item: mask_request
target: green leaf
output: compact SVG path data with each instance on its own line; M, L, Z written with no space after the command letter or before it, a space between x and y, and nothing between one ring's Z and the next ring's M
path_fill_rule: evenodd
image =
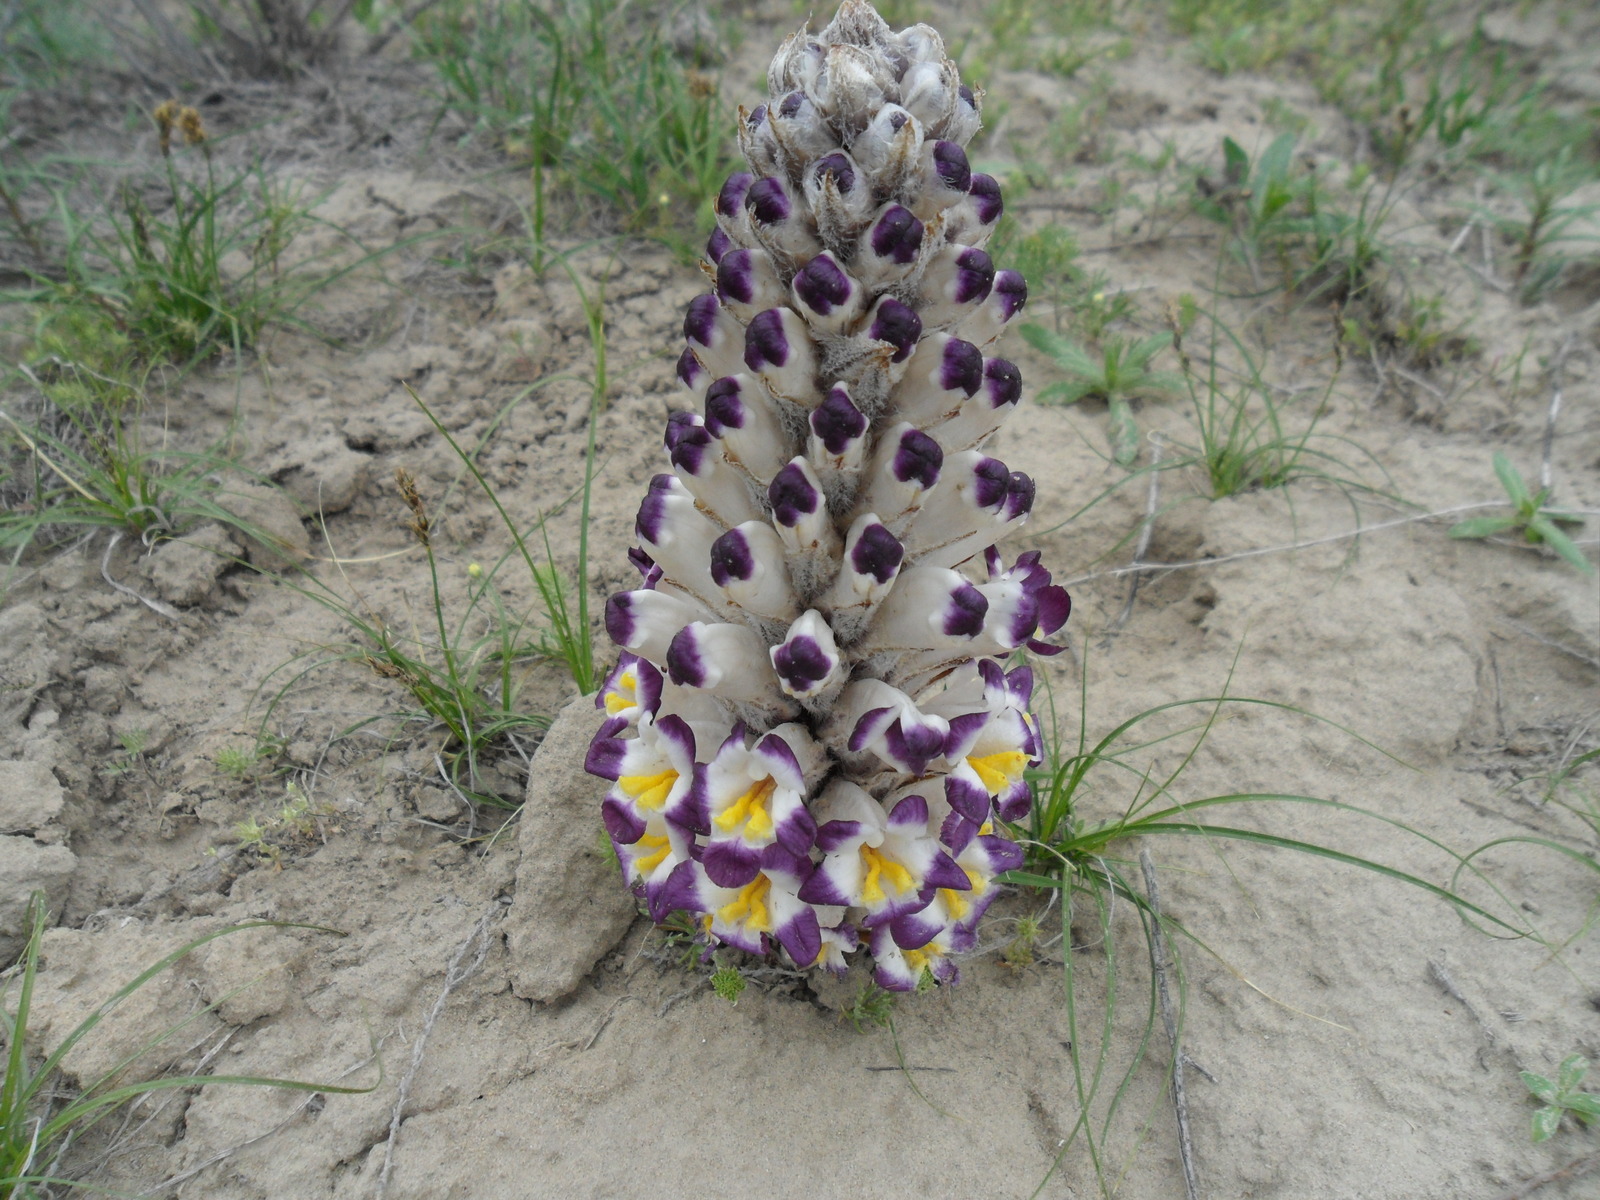
M1060 889L1063 885L1060 879L1040 875L1023 871L1007 871L996 877L996 881L1001 883L1036 888Z
M1034 395L1037 402L1058 402L1064 404L1076 403L1093 389L1090 385L1081 380L1073 382L1060 382L1047 386Z
M1549 1079L1540 1075L1526 1071L1521 1071L1519 1077L1532 1095L1538 1099L1547 1103L1553 1103L1557 1095L1556 1085Z
M1530 512L1536 507L1523 479L1503 452L1496 452L1493 457L1493 468L1512 503L1521 510L1525 508Z
M1554 1135L1561 1121L1562 1112L1559 1108L1548 1106L1538 1110L1533 1114L1531 1124L1532 1139L1536 1144L1545 1141Z
M1562 1092L1571 1092L1579 1086L1587 1073L1589 1064L1586 1058L1581 1053L1574 1053L1563 1060L1559 1066L1557 1085Z
M1268 220L1283 209L1293 198L1293 191L1287 184L1296 135L1286 132L1271 143L1258 162L1252 181L1253 196L1251 202L1257 222Z
M1139 447L1139 433L1132 409L1124 399L1113 397L1108 400L1108 438L1114 459L1119 466L1130 467L1136 459Z
M1137 380L1135 386L1129 390L1140 395L1161 394L1175 394L1180 392L1185 384L1181 376L1171 372L1159 371L1146 373Z
M1024 340L1035 349L1062 364L1072 362L1074 371L1080 363L1089 367L1089 361L1080 347L1046 327L1033 323L1021 325L1019 331Z
M1574 542L1542 513L1534 516L1528 523L1529 536L1535 535L1565 560L1585 574L1595 574L1596 567L1586 558Z
M1140 340L1127 350L1125 361L1130 367L1144 368L1156 354L1170 345L1172 341L1171 331L1161 331Z
M1485 538L1518 527L1520 521L1518 517L1508 516L1490 516L1467 519L1452 527L1449 532L1449 537L1461 539L1476 539Z
M1280 179L1288 175L1297 135L1289 131L1278 136L1261 156L1256 169L1255 178L1258 182L1268 182Z
M1600 1118L1600 1096L1588 1093L1574 1093L1563 1097L1564 1108L1577 1115L1586 1122Z
M1224 178L1226 183L1235 187L1241 185L1249 175L1249 159L1247 154L1239 144L1230 137L1225 137L1222 144L1224 163Z

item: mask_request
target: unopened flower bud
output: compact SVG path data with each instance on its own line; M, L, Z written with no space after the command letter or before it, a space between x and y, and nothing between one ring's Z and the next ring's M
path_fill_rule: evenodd
M864 288L847 274L832 255L825 252L814 257L794 277L792 292L796 307L814 328L831 333L840 332L853 323L865 309L866 295Z
M992 288L995 272L994 265L988 254L977 248L950 244L930 259L925 269L923 287L927 301L920 313L925 329L934 330L948 326L962 319L986 299Z
M1028 293L1025 281L1020 273L1013 270L1001 270L996 273L988 297L952 330L962 338L981 347L993 341L1003 332L1004 328L1025 306Z
M787 262L798 263L807 260L823 248L801 204L782 177L771 174L751 186L745 200L752 232L766 248Z
M743 365L761 378L776 396L809 407L821 401L816 386L817 356L805 319L791 308L775 306L755 316L744 331Z
M717 263L717 297L740 320L747 322L760 312L785 302L788 294L770 255L761 249L734 249L725 253Z

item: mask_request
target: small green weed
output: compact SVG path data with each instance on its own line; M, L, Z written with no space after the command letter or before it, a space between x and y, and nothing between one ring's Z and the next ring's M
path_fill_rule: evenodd
M1139 435L1130 400L1144 396L1174 394L1183 386L1177 375L1150 369L1152 360L1172 343L1172 334L1163 332L1134 340L1109 333L1103 339L1098 361L1082 347L1035 323L1021 326L1022 337L1034 348L1049 357L1068 378L1039 390L1038 401L1070 404L1091 396L1103 399L1107 405L1107 431L1112 457L1120 466L1130 467L1138 455Z
M89 366L113 377L137 374L139 366L168 361L189 364L222 352L254 347L267 326L286 324L309 330L294 314L319 291L377 256L367 253L334 271L319 271L312 262L285 265L285 254L299 235L318 222L303 194L274 181L259 163L225 170L213 158L209 134L197 110L168 100L151 113L159 138L161 169L158 176L124 181L102 213L87 210L82 193L98 185L86 164L56 161L0 167L0 228L21 247L28 287L0 294L0 298L31 303L40 313L38 347L23 359L46 353L52 333L63 329L72 344L110 349L90 356Z
M1376 267L1388 257L1381 233L1398 197L1393 181L1381 184L1360 172L1351 172L1343 188L1354 200L1353 208L1330 183L1331 168L1308 163L1296 165L1296 135L1288 132L1275 138L1255 159L1229 137L1222 142L1223 168L1220 180L1197 176L1197 212L1230 228L1229 249L1247 265L1256 295L1271 290L1263 268L1275 267L1279 286L1304 300L1330 299L1348 306L1366 297Z
M1331 49L1317 75L1322 92L1368 129L1376 155L1395 172L1421 151L1428 165L1447 169L1480 161L1527 169L1587 137L1549 101L1546 81L1531 75L1504 44L1488 37L1477 20L1465 34L1441 21L1442 8L1425 0L1404 0L1388 10L1373 27L1358 21L1347 22L1337 35L1343 49ZM1369 53L1374 41L1380 53ZM1358 44L1365 54L1352 54Z
M1376 291L1367 293L1360 303L1347 307L1341 321L1341 338L1354 356L1417 368L1433 368L1444 362L1477 353L1481 345L1462 324L1452 324L1446 316L1442 295L1416 295L1405 291L1393 296L1380 296Z
M1346 493L1371 490L1362 470L1347 461L1351 457L1366 460L1366 465L1382 471L1381 463L1371 452L1348 438L1321 433L1317 428L1333 389L1343 357L1335 351L1335 370L1314 395L1307 413L1292 415L1290 404L1264 376L1261 366L1236 334L1210 313L1211 338L1204 376L1197 372L1183 345L1185 315L1176 308L1168 315L1199 442L1188 449L1191 461L1204 473L1206 497L1213 500L1261 489L1283 488L1304 480L1316 479L1331 483ZM1244 366L1230 382L1223 379L1218 350L1224 338Z
M67 85L88 86L85 68L104 63L110 59L111 41L105 23L90 18L84 5L73 0L22 0L8 5L0 20L0 89L33 90Z
M1521 532L1527 542L1546 545L1563 559L1585 574L1594 575L1597 569L1559 526L1582 524L1582 516L1547 507L1551 497L1549 487L1533 493L1505 454L1497 451L1493 458L1494 471L1506 493L1513 511L1499 515L1470 518L1459 523L1450 530L1450 536L1463 539L1482 539L1514 531Z
M314 67L329 65L337 54L346 22L353 17L374 31L382 24L375 0L186 0L187 29L175 29L161 12L141 5L142 13L157 26L150 40L152 49L165 50L156 57L172 74L185 68L200 69L205 60L219 61L234 71L261 79L291 79ZM186 38L204 48L204 55L172 52L175 40ZM406 19L396 13L396 22Z
M229 280L221 262L232 251L256 244L281 245L268 226L282 223L279 206L270 204L233 228L227 218L252 182L264 188L262 177L246 172L219 179L198 113L169 101L158 107L154 115L161 137L165 188L153 206L142 187L124 183L106 215L109 234L95 220L79 215L69 197L72 182L37 173L31 181L48 191L53 231L24 221L19 204L8 205L14 234L33 249L32 291L14 295L51 309L88 308L145 361L196 359L224 346L250 346L270 313L269 290L259 286L276 269L275 261L257 263L264 279ZM199 146L204 165L198 177L174 160L174 134L180 145Z
M258 760L254 747L244 747L228 746L217 751L213 760L219 771L237 780L244 780L255 766Z
M125 1102L167 1091L196 1088L215 1083L274 1088L306 1093L367 1094L382 1084L381 1062L378 1081L366 1088L252 1076L198 1075L167 1076L139 1083L118 1082L134 1064L229 997L220 997L132 1052L102 1077L89 1081L77 1095L69 1094L58 1077L62 1061L113 1009L194 950L214 940L260 928L299 928L335 933L324 927L261 921L228 926L187 942L122 986L85 1018L36 1066L34 1048L29 1045L29 1018L46 924L46 902L43 892L35 892L30 902L27 943L20 963L0 976L0 1029L6 1044L4 1078L0 1085L0 1200L43 1200L61 1188L95 1190L73 1181L63 1164L73 1144ZM15 1005L9 1003L12 984L17 984Z
M746 989L747 983L742 973L735 966L721 965L711 974L709 981L714 992L720 999L735 1005Z
M1013 939L1001 950L1001 961L1003 965L1017 971L1021 971L1035 962L1035 952L1041 931L1041 921L1036 915L1018 919Z
M1561 1062L1555 1080L1529 1071L1520 1072L1520 1078L1533 1097L1542 1103L1531 1117L1531 1136L1534 1143L1546 1141L1555 1134L1563 1118L1569 1115L1583 1126L1600 1119L1600 1096L1580 1089L1590 1064L1582 1054L1571 1054Z
M591 406L582 480L573 494L580 500L576 580L569 581L552 565L547 521L553 514L542 514L534 524L544 544L546 563L536 564L529 542L477 464L476 449L464 448L422 400L412 397L494 508L513 544L486 569L476 563L466 564L467 596L458 620L451 624L433 541L434 523L412 477L402 469L396 473L400 494L410 516L409 529L425 555L429 580L429 633L400 634L358 595L354 603L314 577L297 590L339 616L358 636L354 644L332 647L327 655L303 667L274 696L262 720L263 729L289 688L315 670L334 661L358 663L409 691L420 707L408 717L444 726L453 783L475 801L499 807L517 806L479 785L480 759L489 752L517 746L520 734L547 729L549 718L520 712L517 700L528 673L539 661L556 660L564 666L582 694L594 691L599 682L589 618L588 575L589 510L595 473L595 416L603 406L608 377L603 298L589 295L569 261L561 259L583 298L592 344ZM538 595L544 625L535 625L531 611L513 618L499 595L498 574L514 554L520 558ZM298 656L272 673L269 680L306 657Z
M237 781L242 782L252 777L263 764L270 761L282 752L284 744L282 739L268 735L262 735L249 745L229 745L218 749L213 757L213 762L221 773Z
M1110 273L1104 270L1080 275L1067 302L1071 329L1077 332L1087 342L1101 342L1105 337L1107 328L1114 324L1131 320L1136 309L1130 293L1112 288Z
M427 634L420 629L399 630L359 597L350 602L319 579L288 585L335 614L358 636L352 644L330 647L328 655L301 667L289 684L277 691L263 718L263 728L289 687L325 664L338 661L358 664L405 689L418 707L405 717L444 727L446 734L445 752L455 784L476 801L500 807L516 807L480 783L486 754L548 728L548 718L519 711L518 698L532 666L548 657L549 648L530 627L528 617L514 618L506 609L499 593L498 574L509 555L503 555L486 570L466 568L466 599L458 620L451 622L433 536L434 523L412 477L402 468L396 472L398 490L410 516L409 528L426 561L428 573ZM298 656L277 671L302 663Z
M113 778L129 775L144 767L144 755L149 743L149 732L140 728L123 732L116 735L123 753L101 772L104 777Z
M1223 138L1223 170L1219 184L1202 175L1195 180L1201 197L1196 208L1201 214L1232 228L1233 245L1246 261L1257 291L1265 290L1260 261L1267 247L1282 246L1295 218L1294 203L1304 195L1307 177L1292 172L1296 137L1289 132L1276 137L1254 162L1243 148L1231 138Z
M705 201L715 194L732 163L728 129L713 77L682 63L659 34L657 22L630 0L562 0L549 6L498 3L494 0L451 0L420 15L415 26L415 52L436 70L445 103L497 138L510 156L530 164L533 195L532 225L536 241L545 239L549 200L564 194L609 205L629 231L673 231L687 212L696 223L710 220Z
M60 381L75 381L90 374L89 369L69 362L44 375L22 368L37 384L45 419L27 424L0 410L10 460L0 481L9 502L0 516L0 547L19 554L42 535L47 543L75 530L102 528L125 532L146 541L180 535L207 519L240 526L240 522L220 501L216 474L234 464L221 446L207 453L148 447L136 405L62 408L48 399Z
M341 832L337 810L328 802L312 799L297 783L289 782L285 787L284 801L275 811L263 817L250 816L234 824L233 837L237 851L271 863L274 869L281 870L288 855L305 852L325 842L328 834ZM217 854L213 846L207 853Z
M1190 38L1190 45L1203 66L1221 75L1263 68L1290 53L1305 35L1308 13L1300 3L1282 3L1277 0L1174 0L1169 11L1173 26Z
M892 1026L896 994L880 987L870 979L865 981L850 1006L842 1011L843 1018L848 1020L858 1033L868 1032L869 1027L888 1028Z
M686 971L695 971L702 962L704 947L700 940L700 930L693 916L686 912L679 910L670 913L656 928L662 934L664 950L679 969ZM607 845L611 844L608 836Z
M962 73L981 79L989 78L996 67L1035 70L1071 79L1084 66L1101 58L1125 57L1131 45L1126 37L1114 36L1108 19L1112 14L1106 7L1077 0L994 0L979 23L984 36L963 55Z
M1600 236L1573 230L1592 224L1600 209L1600 204L1567 202L1579 185L1600 179L1600 171L1573 158L1570 147L1564 147L1554 158L1538 163L1528 173L1499 177L1499 189L1516 196L1523 211L1518 217L1485 214L1496 230L1515 243L1515 277L1524 303L1532 303L1554 286L1579 249L1594 243L1600 246Z
M591 411L584 479L581 486L580 530L576 580L568 580L552 562L547 522L552 513L540 517L537 524L547 560L543 565L535 563L527 540L516 526L474 461L424 405L424 411L495 507L539 595L546 628L537 635L540 654L562 663L583 694L593 691L600 683L589 620L588 572L587 567L589 509L594 475L594 419ZM599 370L595 404L604 393L604 349L597 351ZM495 565L496 571L509 557L509 551ZM605 342L601 332L599 346Z

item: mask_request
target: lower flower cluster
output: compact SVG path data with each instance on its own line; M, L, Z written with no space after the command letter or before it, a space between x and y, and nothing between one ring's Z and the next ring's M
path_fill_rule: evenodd
M1026 816L1031 796L1023 772L1040 759L1040 741L1028 707L1034 683L1030 667L1005 672L996 661L982 658L951 673L914 702L891 686L867 679L848 688L827 721L850 726L842 743L861 759L849 773L863 779L863 768L916 775L879 798L847 777L803 723L786 722L757 737L706 693L676 686L645 658L625 653L596 699L606 718L591 746L586 768L613 783L601 811L624 875L658 924L676 911L692 914L708 947L716 944L843 973L852 950L869 948L880 987L913 991L926 980L955 982L954 956L973 947L977 923L996 895L995 877L1023 861L1017 844L996 833L996 818L1014 822Z

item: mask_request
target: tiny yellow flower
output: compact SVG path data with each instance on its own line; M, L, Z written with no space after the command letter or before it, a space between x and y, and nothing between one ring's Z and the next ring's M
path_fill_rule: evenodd
M483 572L481 565L476 562L473 562L468 564L467 571L469 577L475 579L480 578Z

